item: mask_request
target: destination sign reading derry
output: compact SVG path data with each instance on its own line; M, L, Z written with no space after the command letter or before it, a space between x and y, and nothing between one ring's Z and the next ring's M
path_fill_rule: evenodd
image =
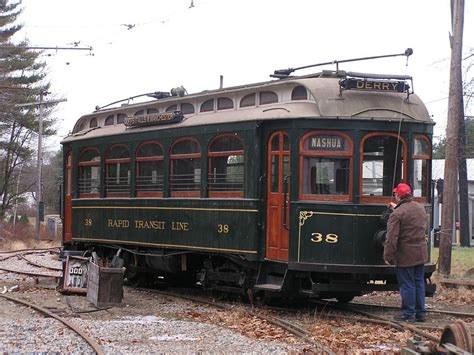
M310 150L337 151L346 151L345 143L345 139L342 137L334 135L318 135L316 136L309 137L308 142Z
M349 78L340 81L340 85L342 89L349 90L353 89L360 90L383 91L400 92L405 92L409 90L410 86L406 82L402 81L378 81L361 79Z
M124 123L128 127L133 127L144 126L165 124L176 123L181 122L184 116L181 111L173 111L175 112L158 113L134 116L127 116Z

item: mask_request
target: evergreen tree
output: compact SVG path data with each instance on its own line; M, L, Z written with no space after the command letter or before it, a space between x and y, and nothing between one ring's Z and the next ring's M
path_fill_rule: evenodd
M0 0L0 216L4 215L5 211L9 209L13 199L17 196L31 190L35 183L31 181L18 184L22 168L31 164L35 150L35 144L38 134L38 111L35 107L27 104L38 102L40 94L48 90L50 84L46 81L45 64L39 60L40 53L29 49L27 40L15 44L13 37L23 27L16 22L21 12L20 1ZM49 113L46 109L44 116L45 117L43 125L45 137L55 133L52 128L54 121L47 118Z

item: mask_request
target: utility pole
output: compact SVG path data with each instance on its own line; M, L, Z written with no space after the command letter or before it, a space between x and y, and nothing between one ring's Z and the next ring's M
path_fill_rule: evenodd
M41 217L44 216L44 205L42 201L42 145L43 123L43 114L44 110L43 105L43 101L44 95L47 95L49 93L41 91L40 93L39 110L39 117L38 140L37 163L37 191L36 200L37 204L36 227L36 240L39 241L40 239L40 235Z
M446 151L444 175L444 182L443 203L441 223L442 228L440 241L438 269L439 273L445 276L449 275L451 271L451 260L453 225L453 218L455 207L455 195L457 190L458 176L458 148L457 141L459 130L459 123L460 109L462 106L462 44L464 12L464 0L452 0L452 22L451 53L450 80L448 107L448 119L446 133Z
M37 171L36 203L37 210L36 217L36 230L35 237L38 242L40 239L40 227L41 223L40 219L44 214L44 204L42 200L42 148L43 130L44 106L51 104L55 104L67 101L66 99L52 100L48 101L44 101L44 96L50 93L41 90L39 102L20 104L17 106L22 107L35 106L39 106L39 115L38 120L39 124L38 131Z

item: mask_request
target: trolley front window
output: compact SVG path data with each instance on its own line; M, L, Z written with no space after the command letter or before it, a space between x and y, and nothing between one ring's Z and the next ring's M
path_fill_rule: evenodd
M419 135L420 136L415 136L413 143L414 144L413 151L413 185L412 183L414 197L421 197L425 198L428 197L430 185L429 184L429 177L431 154L431 146L429 141L427 137Z
M161 146L158 142L143 143L137 150L136 159L136 184L137 196L156 196L161 197L163 190L163 169L164 165L163 158L163 150Z
M176 141L171 148L171 171L170 182L171 196L176 197L181 196L196 197L200 197L201 171L201 155L199 143L196 140L188 138L184 138Z
M227 134L215 138L211 143L209 149L209 162L208 185L210 197L243 197L244 175L244 152L242 143L240 139L237 135Z
M100 155L97 150L92 148L88 148L83 151L80 156L79 161L79 176L78 187L79 197L99 197L100 175Z
M122 145L111 146L108 152L106 160L106 173L105 184L106 194L108 197L115 196L129 196L130 188L130 154L128 148Z
M393 194L393 187L406 179L406 142L395 134L387 133L373 133L366 136L362 141L361 174L362 174L361 183L361 200L367 197L372 198L383 197L390 199ZM381 202L386 200L384 198Z
M300 199L307 199L332 201L349 201L351 197L352 145L351 139L343 133L332 131L315 131L305 135L301 140L300 145L300 161L302 181L300 188Z

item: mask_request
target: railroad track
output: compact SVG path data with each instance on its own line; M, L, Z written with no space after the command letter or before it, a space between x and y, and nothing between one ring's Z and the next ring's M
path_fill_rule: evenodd
M463 312L447 310L433 309L429 308L431 309L426 309L427 314L428 313L434 313L450 315L460 317L470 317L474 318L474 313L472 312ZM401 308L398 306L393 306L370 303L350 302L349 304L357 307L368 308L394 309L398 310Z
M27 255L36 254L54 253L59 254L59 248L48 248L46 249L29 249L19 250L12 252L7 252L5 256L0 256L0 270L7 272L25 275L35 277L54 278L58 278L61 276L62 268L58 266L52 266L39 263L26 257ZM20 260L24 262L23 264L19 264ZM8 259L16 259L12 262ZM0 253L1 255L6 253Z
M252 307L248 306L247 308L248 314L254 316L286 331L310 345L314 347L313 351L324 354L335 355L333 351L313 338L311 333L309 331L298 325L288 321L282 318L266 315ZM229 305L229 304L202 297L186 295L178 293L146 288L134 288L137 290L155 293L162 295L186 300L212 306L221 309L229 311L234 310L233 306Z
M55 253L59 254L60 250L60 247L50 247L52 248L32 249L22 249L10 251L0 251L0 261L6 260L7 259L21 254L22 255L23 255L48 252Z
M8 300L34 309L39 312L47 316L55 319L63 324L73 331L78 335L94 350L97 355L105 355L105 353L102 349L100 345L92 338L88 335L81 329L64 318L52 313L46 309L26 301L17 298L2 294L0 294L0 298L1 297Z
M445 280L440 280L438 281L442 286L450 288L457 288L464 287L469 289L473 289L474 287L474 281L470 280L449 279L443 279Z
M311 301L314 303L322 306L326 308L332 308L344 311L355 313L365 317L354 317L354 320L359 321L366 321L366 322L383 324L401 330L408 330L415 334L423 337L431 341L438 342L439 338L430 334L425 332L424 329L437 330L442 331L443 328L437 327L428 327L424 325L414 325L409 323L399 322L394 321L387 317L380 316L369 312L366 312L351 306L350 304L339 304L335 302L321 301ZM351 318L345 317L347 319Z
M285 314L292 313L306 314L307 315L317 314L318 317L362 323L369 323L391 327L400 331L408 331L414 335L421 337L431 342L434 348L439 343L441 333L450 325L446 324L444 327L422 323L415 323L415 324L393 321L391 317L383 316L359 309L365 307L372 307L375 305L359 304L341 304L336 302L320 301L310 301L313 305L313 309L309 309L307 304L306 309L303 313L301 308L273 307L265 306L264 308L256 309L250 306L238 304L243 307L247 307L247 313L255 316L285 330L312 345L321 352L330 353L334 352L322 344L303 326L298 321L290 320L281 317L281 315L273 316L269 316L264 312L273 311ZM233 305L213 300L200 296L194 296L184 295L178 292L173 292L140 288L136 290L146 291L172 297L179 298L210 305L219 308L229 310L233 310ZM430 312L457 316L472 317L471 313L454 312L438 310L430 310ZM399 307L386 307L379 305L374 306L382 310L390 308L399 310ZM319 309L314 310L314 305L319 306ZM352 313L356 315L347 315L347 313ZM337 315L333 311L338 310ZM438 333L436 336L430 333Z

